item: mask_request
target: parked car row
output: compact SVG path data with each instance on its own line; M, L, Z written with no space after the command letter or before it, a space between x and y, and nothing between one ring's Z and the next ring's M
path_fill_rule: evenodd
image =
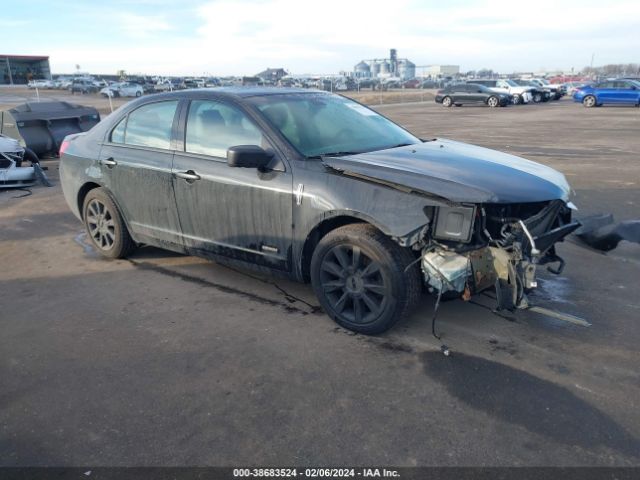
M521 104L545 102L551 100L556 100L567 94L563 86L550 84L544 79L519 80L509 79L474 79L461 83L453 83L438 91L435 100L447 107L468 104L485 104L491 107L504 106L511 104Z

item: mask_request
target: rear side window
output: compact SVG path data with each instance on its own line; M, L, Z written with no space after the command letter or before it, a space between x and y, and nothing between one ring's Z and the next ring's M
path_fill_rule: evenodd
M217 102L202 100L193 100L190 106L187 121L185 143L185 148L187 152L207 155L226 159L226 152L229 147L240 145L254 145L263 146L263 137L261 132L245 113L231 106Z
M163 149L170 149L171 143L171 135L174 118L178 103L178 101L168 101L145 105L130 113L127 118L123 119L112 132L111 137L112 142Z

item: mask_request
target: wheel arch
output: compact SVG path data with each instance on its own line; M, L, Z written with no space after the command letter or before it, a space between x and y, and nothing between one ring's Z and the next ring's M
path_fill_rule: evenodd
M78 211L82 220L84 220L83 215L84 214L83 209L84 202L87 195L90 191L99 188L104 187L96 182L85 182L79 190L77 196L77 205Z
M390 235L388 229L368 216L355 211L347 212L332 212L326 215L310 230L305 239L301 251L299 270L303 281L310 282L310 272L311 258L316 247L322 238L332 231L340 227L351 224L365 223L371 225L379 230L386 235Z

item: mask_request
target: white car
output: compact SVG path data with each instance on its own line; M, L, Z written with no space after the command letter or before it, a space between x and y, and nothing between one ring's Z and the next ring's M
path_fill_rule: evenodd
M28 88L32 89L36 88L41 89L53 89L54 87L54 82L50 80L33 80L28 83Z
M470 83L483 85L498 93L510 94L513 104L528 103L532 100L532 87L522 86L519 85L512 80L508 79L487 80L481 79L467 80L467 83Z
M120 83L115 83L111 85L100 90L100 94L106 97L141 97L144 93L143 87L139 84L127 82L122 82Z

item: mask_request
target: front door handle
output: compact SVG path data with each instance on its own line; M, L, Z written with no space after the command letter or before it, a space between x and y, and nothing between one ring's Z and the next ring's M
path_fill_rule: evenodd
M201 179L200 175L196 174L194 171L191 170L184 172L175 172L175 177L180 178L187 180L187 182L193 182Z
M102 164L110 168L116 165L117 165L117 161L110 157L101 161Z

